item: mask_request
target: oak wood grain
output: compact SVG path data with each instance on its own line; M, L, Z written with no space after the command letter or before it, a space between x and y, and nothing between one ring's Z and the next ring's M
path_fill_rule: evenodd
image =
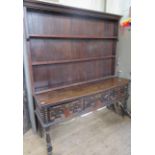
M77 99L77 98L85 96L90 95L104 91L112 88L126 84L128 84L128 80L121 78L111 78L109 79L103 80L99 82L88 84L84 84L79 86L75 86L58 90L48 92L36 95L36 99L40 104L44 105L48 104L53 105L67 101Z

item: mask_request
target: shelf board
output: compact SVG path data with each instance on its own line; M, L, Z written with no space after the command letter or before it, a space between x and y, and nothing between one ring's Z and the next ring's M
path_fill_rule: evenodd
M93 83L108 79L116 77L114 75L110 75L110 76L98 78L97 79L89 80L81 82L79 82L67 85L63 86L60 86L52 88L48 88L47 90L47 88L44 90L35 90L35 95L36 95L48 92L53 91L59 90L62 89L71 87L78 86L85 84Z
M106 36L108 37L103 37L88 35L40 35L30 34L28 38L27 37L28 40L32 38L35 39L118 39L118 37L116 36L112 36L110 37Z
M79 59L65 60L59 60L47 61L33 62L32 64L33 66L42 65L57 64L71 63L80 62L89 61L100 60L114 58L116 57L113 55L111 56L98 57L86 58Z

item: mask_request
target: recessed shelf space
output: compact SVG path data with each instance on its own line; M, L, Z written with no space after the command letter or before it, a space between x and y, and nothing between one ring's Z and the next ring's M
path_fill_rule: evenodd
M59 86L52 88L47 88L47 87L41 90L37 89L35 89L35 93L36 95L48 92L53 91L54 91L67 88L72 87L74 87L84 85L86 84L87 85L91 83L94 84L92 83L101 82L99 81L107 80L111 78L115 78L115 76L114 75L110 75L112 76L103 77L95 79L84 81L71 84L70 84L63 86Z
M118 37L116 36L108 36L102 37L98 36L86 35L42 35L30 34L28 38L27 37L28 41L30 39L118 39Z
M65 60L59 60L47 61L33 62L32 64L33 66L42 65L57 64L72 63L78 62L91 61L100 60L114 58L116 57L113 55L110 56L96 57L88 58L84 58L80 59L82 58L77 59Z

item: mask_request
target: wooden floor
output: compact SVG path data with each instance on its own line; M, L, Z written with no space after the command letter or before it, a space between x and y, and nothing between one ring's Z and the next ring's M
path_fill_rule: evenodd
M106 109L102 109L91 114L83 117L78 117L74 119L52 127L51 130L52 141L54 149L53 151L53 155L131 155L131 132L131 125L130 120L127 116L123 118L112 112ZM24 135L24 155L46 155L46 145L44 139L42 139L37 135L32 134L31 130Z

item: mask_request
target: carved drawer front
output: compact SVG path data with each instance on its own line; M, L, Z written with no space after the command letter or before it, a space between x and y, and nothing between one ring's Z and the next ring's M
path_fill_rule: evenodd
M111 90L108 90L101 93L99 93L95 95L89 96L84 98L84 110L88 112L91 111L98 109L107 105L112 104L112 100L111 97L113 92L112 88Z
M65 119L66 118L74 116L76 113L76 115L81 112L82 112L83 108L82 100L80 99L73 101L62 104L57 106L51 107L49 109L49 121L51 122Z
M109 104L110 96L110 90L106 91L101 94L101 102L104 107L106 105Z
M104 104L103 100L104 102L104 95L101 93L99 93L97 94L86 97L84 97L84 111L87 112L95 110L104 106L103 102Z
M65 111L64 112L66 117L75 115L81 113L83 110L83 104L82 99L78 99L78 100L73 101L66 104L65 107Z
M67 118L78 115L82 113L86 113L92 111L93 111L102 107L107 106L120 102L121 102L123 106L128 96L128 85L123 85L125 86L121 86L113 88L97 94L88 96L68 102L61 104L62 105L52 106L47 108L43 108L41 109L36 106L37 111L39 112L41 117L44 122L45 123L62 120L66 118Z
M49 111L49 121L52 122L50 121L60 120L64 118L64 106L62 105L58 105L60 106L55 106L50 108Z

